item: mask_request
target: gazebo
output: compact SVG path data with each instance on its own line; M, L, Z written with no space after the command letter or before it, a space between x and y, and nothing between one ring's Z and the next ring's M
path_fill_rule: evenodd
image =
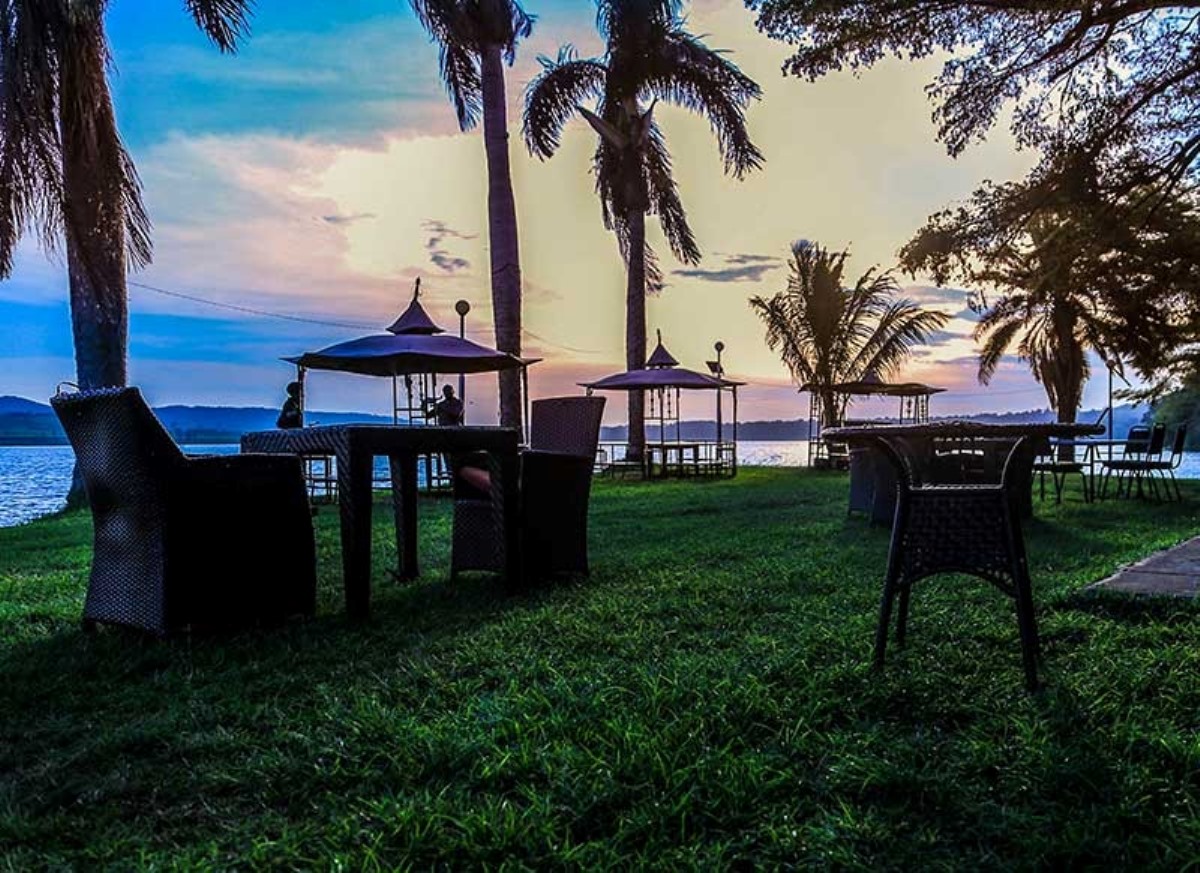
M820 437L824 428L846 424L846 410L854 398L872 396L893 397L899 400L897 423L926 423L929 419L929 397L946 390L917 382L886 383L872 369L860 379L832 384L827 388L833 392L837 419L831 422L825 421L825 412L821 399L826 387L813 383L804 384L799 393L808 393L810 397L808 427L809 465L816 467L839 466L845 459L838 453L831 454L829 445Z
M420 302L420 282L418 278L410 305L385 333L370 335L336 344L320 350L283 359L296 366L302 399L308 370L335 371L390 378L392 385L393 424L400 425L422 425L427 423L427 402L436 400L437 375L460 375L521 369L528 404L527 366L538 359L523 359L445 332L430 319ZM425 483L431 487L445 482L440 455L425 458Z
M726 379L720 359L724 344L716 343L717 361L707 362L712 374L705 374L681 367L678 362L665 348L659 330L656 347L644 367L610 375L590 383L580 383L590 394L595 391L642 391L648 400L647 421L657 418L657 440L647 439L644 458L633 460L616 457L626 447L616 443L601 443L602 464L607 471L630 470L648 478L659 476L735 476L737 469L737 388L746 383ZM683 437L680 418L681 391L714 391L716 396L716 440ZM729 393L732 399L731 439L727 439L723 417L723 395Z

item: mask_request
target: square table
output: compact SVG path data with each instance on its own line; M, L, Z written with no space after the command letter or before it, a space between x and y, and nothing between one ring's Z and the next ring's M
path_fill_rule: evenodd
M519 523L519 433L514 428L359 425L352 424L266 431L243 434L241 452L310 455L322 454L336 456L343 569L347 613L353 618L366 618L370 611L372 475L375 456L388 456L391 472L400 578L410 579L418 576L417 539L417 458L421 454L486 452L492 478L493 509L502 527L501 543L505 581L517 586L523 578L523 559Z

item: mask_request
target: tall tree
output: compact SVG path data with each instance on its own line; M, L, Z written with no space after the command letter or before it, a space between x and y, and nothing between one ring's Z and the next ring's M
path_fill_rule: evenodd
M1146 379L1169 379L1188 336L1196 337L1196 311L1200 298L1200 267L1194 255L1200 243L1200 212L1188 197L1149 198L1138 188L1114 204L1105 195L1093 163L1083 160L1053 171L1064 183L1050 193L1031 183L984 184L965 205L937 212L900 253L901 263L906 272L930 274L940 285L952 280L971 289L969 304L982 315L974 335L983 343L978 374L986 384L1011 348L1029 365L1061 422L1074 422L1089 371L1087 353L1092 350L1118 368L1126 361ZM1013 214L1026 216L1014 223Z
M129 267L146 265L151 257L150 225L136 169L120 138L108 83L111 56L103 21L109 0L0 0L0 280L11 275L16 247L23 236L32 230L48 252L65 243L77 383L83 388L125 385L127 378L128 307L126 276ZM186 7L200 27L223 52L232 52L247 28L251 0L187 0ZM77 475L67 501L75 505L83 500L82 483Z
M709 119L728 172L739 178L762 164L762 155L749 138L744 115L746 107L760 96L760 87L723 56L683 29L680 0L598 0L597 24L607 46L603 56L581 60L568 46L553 60L542 57L543 72L528 86L523 133L530 152L545 160L558 149L563 127L578 112L600 136L592 164L605 227L615 232L627 269L626 306L626 362L629 369L644 367L646 359L646 295L663 287L655 256L646 244L646 215L656 215L673 254L684 263L697 264L701 257L674 180L666 141L652 114L657 101L675 104ZM629 397L629 456L640 459L644 451L644 397L633 391ZM596 99L594 112L579 104Z
M949 3L943 0L745 0L759 14L758 25L764 32L795 45L794 55L784 64L785 71L811 80L841 68L866 68L888 55L917 58L945 52L949 56L931 89L940 137L955 156L971 142L983 138L1005 106L1015 104L1011 125L1019 143L1039 149L1046 158L1031 178L1044 178L1064 152L1086 153L1104 165L1115 194L1138 188L1160 194L1200 171L1200 45L1197 29L1200 3L1159 0L997 0Z
M65 242L77 379L82 388L125 385L127 374L128 311L126 269L147 264L151 256L150 227L135 166L120 140L108 82L111 58L103 20L109 0L0 0L0 279L11 275L17 243L29 231L36 233L47 251ZM251 0L188 0L186 6L198 25L222 51L234 51L237 39L246 31Z
M531 34L532 20L515 0L411 0L412 7L425 28L439 45L441 72L462 130L470 130L482 119L488 178L488 215L493 315L497 349L519 356L521 352L522 300L518 229L510 166L504 63L513 63L517 42ZM522 415L520 374L515 370L499 373L500 420L503 426L521 428Z
M912 300L898 297L899 287L890 273L869 269L851 287L844 284L848 251L836 253L803 239L793 245L787 287L769 298L754 296L748 302L765 324L768 347L779 353L797 385L812 385L820 398L823 421L830 423L841 421L842 411L832 385L861 379L871 374L883 377L895 372L916 346L928 342L950 317L942 312L925 310Z

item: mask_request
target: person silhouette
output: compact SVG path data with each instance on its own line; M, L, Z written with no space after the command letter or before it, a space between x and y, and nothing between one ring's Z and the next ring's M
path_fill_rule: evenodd
M303 427L303 413L300 396L301 387L299 381L292 381L286 387L287 397L277 418L276 427L282 429L291 429Z
M442 389L443 397L440 401L435 401L431 398L426 401L425 414L427 418L434 418L438 426L461 426L464 421L464 407L462 401L455 395L454 388L449 384L445 384Z

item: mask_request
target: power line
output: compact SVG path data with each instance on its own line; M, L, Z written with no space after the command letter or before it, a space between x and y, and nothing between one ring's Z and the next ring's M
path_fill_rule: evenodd
M222 309L258 316L331 327L371 330L371 326L356 323L331 321L270 311L241 305L222 302L129 280L128 285L165 296Z
M335 321L282 313L236 304L227 303L130 280L130 286L165 296L225 310L258 316L322 326L367 330L373 330L373 326L356 323ZM602 354L599 350L585 349L564 345L547 339L523 327L525 336L537 342L567 351L583 354Z

